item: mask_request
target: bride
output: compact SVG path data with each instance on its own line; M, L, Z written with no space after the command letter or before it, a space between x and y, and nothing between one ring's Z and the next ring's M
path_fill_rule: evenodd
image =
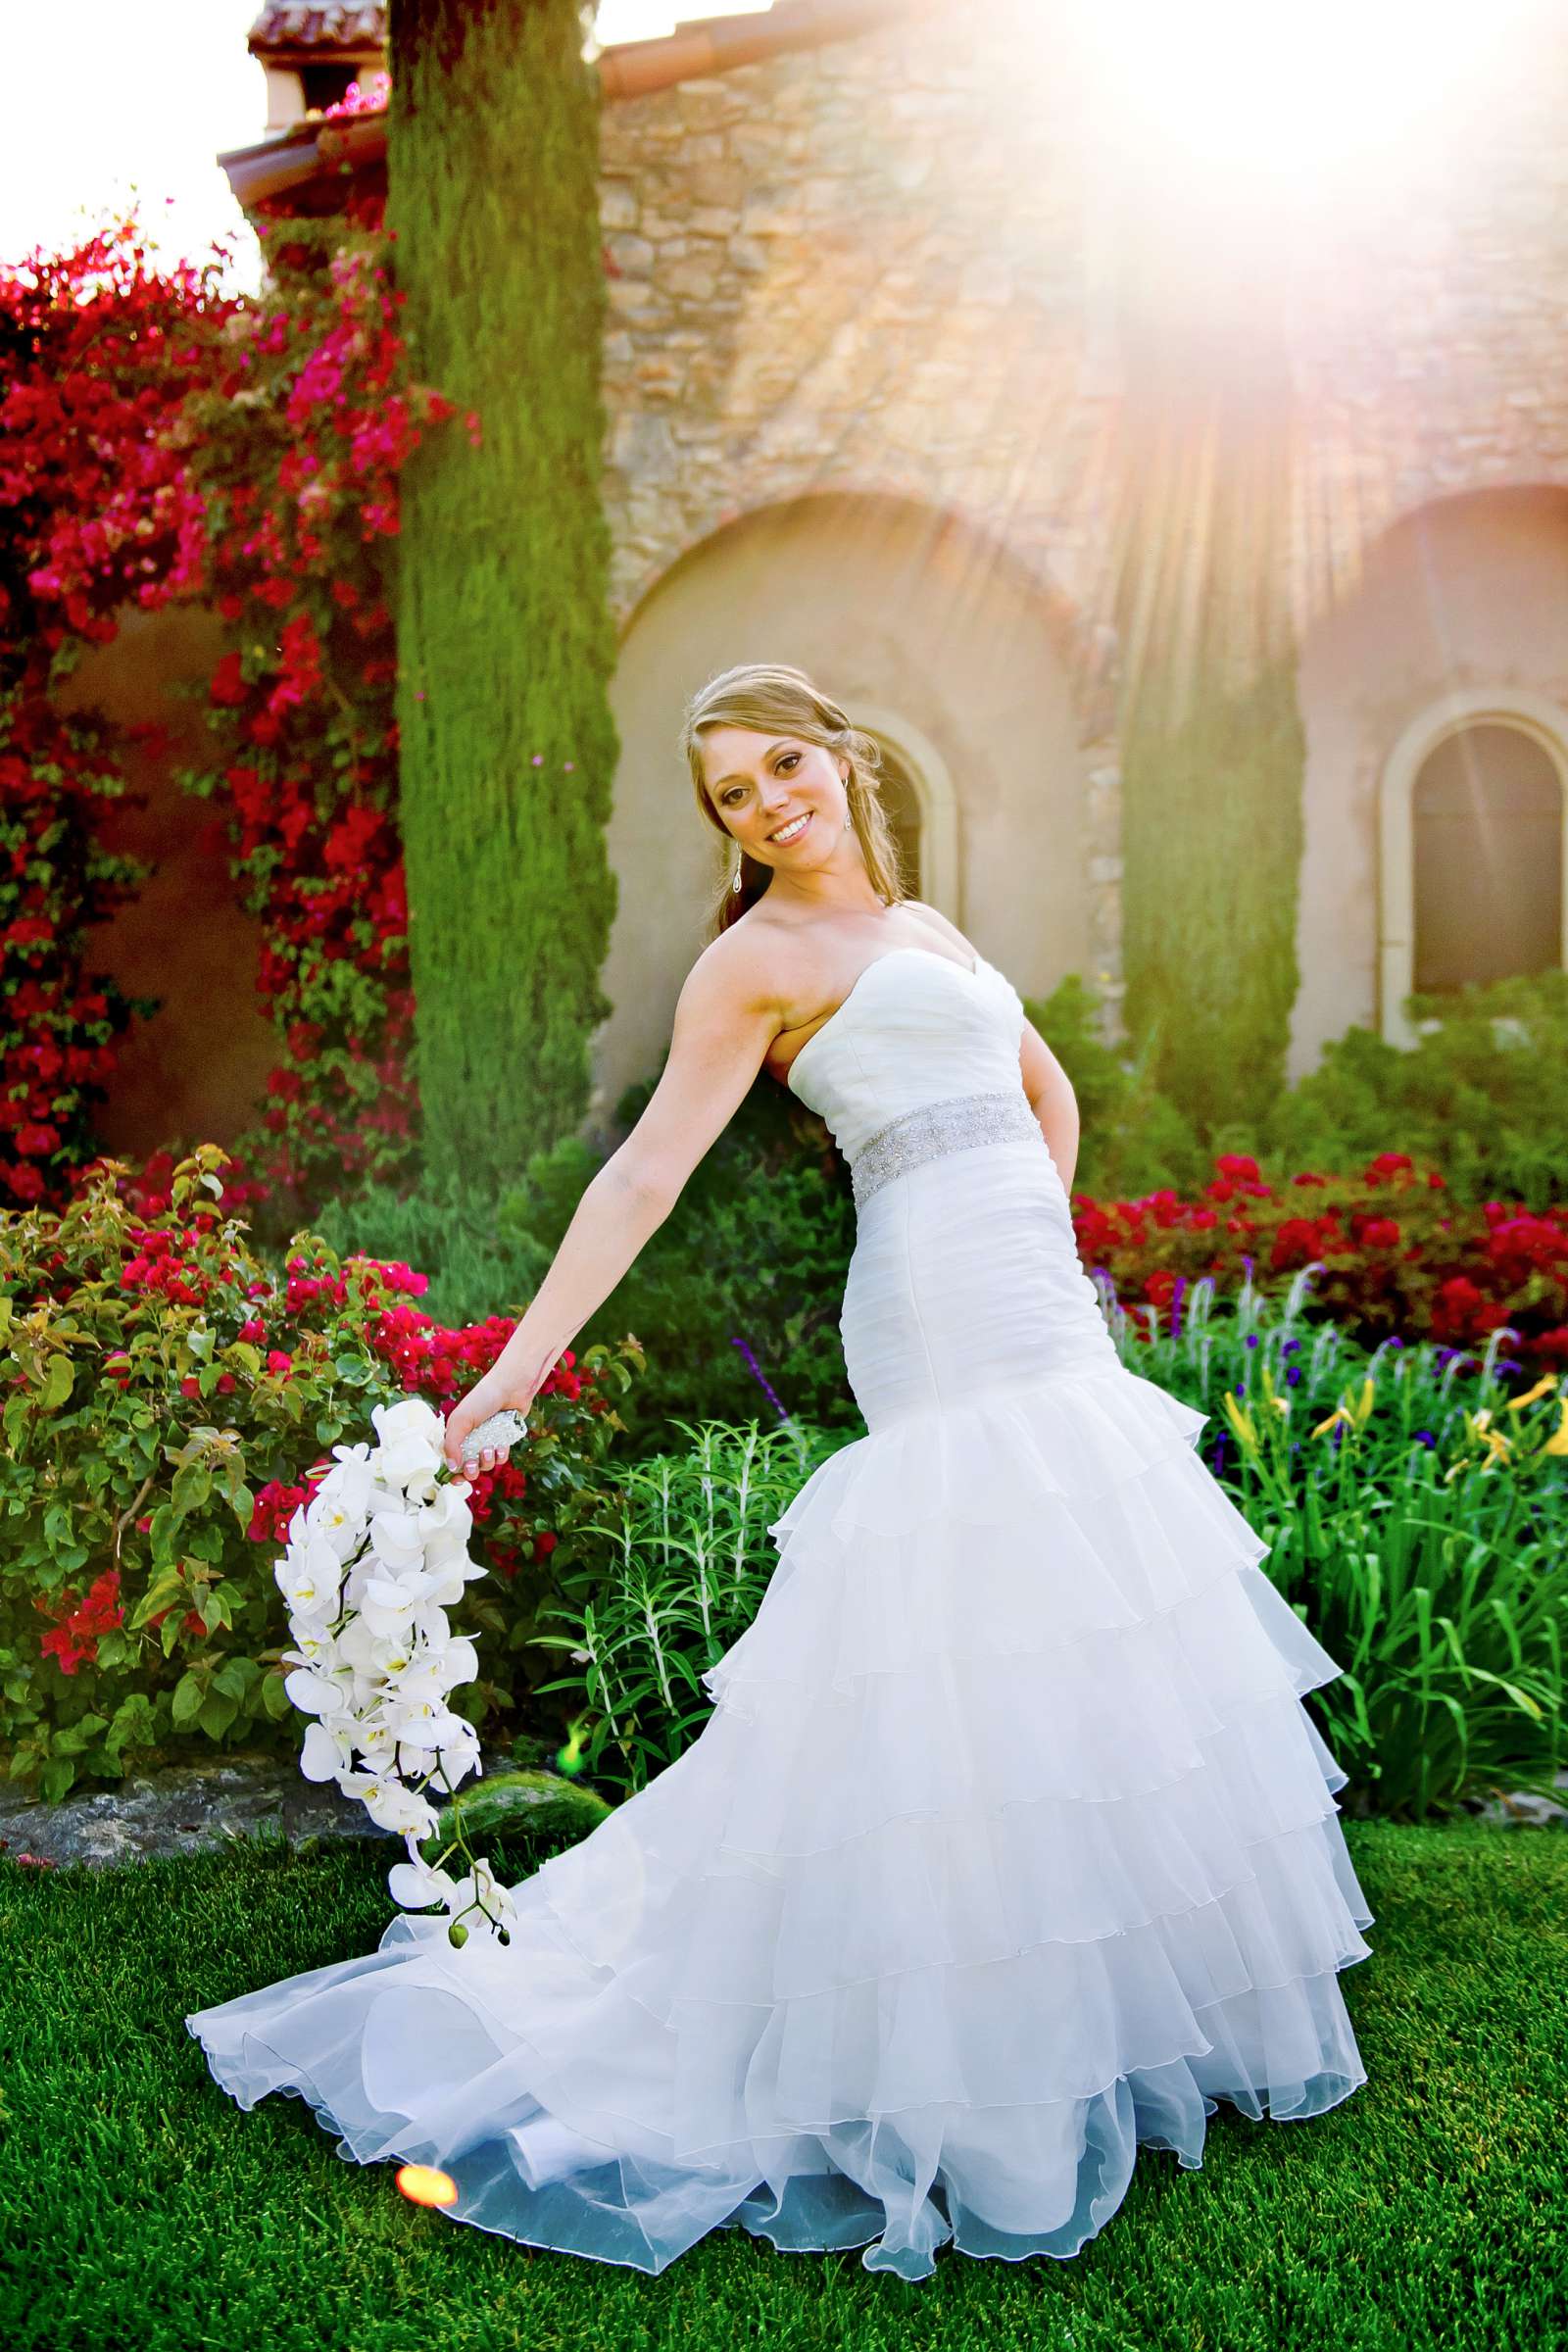
M399 1914L376 1947L186 2017L220 2084L244 2108L279 2089L308 2100L347 2160L429 2163L457 2183L450 2217L523 2241L657 2273L711 2229L741 2227L790 2251L862 2247L865 2267L921 2279L945 2242L973 2257L1074 2256L1117 2210L1142 2142L1196 2169L1219 2100L1257 2120L1318 2117L1367 2080L1337 1975L1371 1952L1334 1793L1347 1783L1301 1701L1341 1671L1263 1573L1264 1545L1195 1450L1205 1417L1122 1365L1077 1255L1068 1202L1079 1126L1071 1086L1005 978L937 910L902 896L869 739L798 668L751 663L717 675L692 700L682 734L702 815L737 858L719 928L681 987L666 1066L638 1125L589 1184L548 1275L495 1365L448 1417L446 1457L461 1472L466 1435L503 1407L525 1411L545 1375L658 1227L762 1067L827 1121L851 1171L858 1221L840 1320L848 1373L868 1433L820 1464L770 1530L780 1556L755 1620L704 1679L715 1706L698 1740L583 1840L517 1885L511 1941L447 1942L444 1916Z

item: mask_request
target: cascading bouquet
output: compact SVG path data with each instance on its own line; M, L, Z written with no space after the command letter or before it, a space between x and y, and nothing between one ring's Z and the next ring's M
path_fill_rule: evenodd
M466 1550L472 1523L463 1480L442 1482L444 1420L423 1397L406 1397L371 1409L377 1442L334 1446L334 1466L289 1522L286 1550L273 1567L296 1648L284 1652L287 1696L312 1721L304 1739L300 1769L313 1782L334 1779L345 1794L360 1798L377 1825L405 1836L409 1858L387 1873L391 1898L405 1910L447 1909L451 1943L466 1943L471 1912L480 1931L507 1944L516 1908L485 1859L474 1857L459 1825L454 1834L468 1871L457 1881L441 1866L452 1846L427 1866L418 1849L438 1829L438 1810L422 1792L432 1778L449 1794L470 1771L482 1772L477 1732L445 1703L450 1690L475 1680L479 1664L472 1641L452 1635L446 1611L485 1570Z

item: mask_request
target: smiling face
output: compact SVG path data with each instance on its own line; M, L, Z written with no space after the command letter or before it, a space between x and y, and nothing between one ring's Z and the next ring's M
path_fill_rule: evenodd
M700 740L709 798L723 825L756 863L777 867L783 875L821 866L840 849L846 837L848 761L827 748L782 730L762 732L726 724L704 729Z

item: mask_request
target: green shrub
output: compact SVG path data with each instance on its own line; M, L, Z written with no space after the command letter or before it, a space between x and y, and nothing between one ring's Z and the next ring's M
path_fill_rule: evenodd
M1413 1020L1431 1023L1411 1050L1396 1048L1358 1025L1325 1048L1319 1067L1283 1094L1265 1127L1265 1147L1276 1162L1345 1169L1379 1152L1397 1151L1440 1167L1455 1200L1469 1204L1499 1197L1540 1209L1561 1200L1568 1186L1568 971L1558 970L1468 987L1451 996L1414 996L1407 1003Z
M314 1223L317 1235L343 1257L357 1252L383 1263L402 1263L417 1269L428 1279L420 1303L437 1322L453 1328L503 1315L518 1319L547 1272L554 1251L525 1228L522 1197L514 1188L497 1202L493 1193L460 1181L429 1178L416 1190L375 1185L326 1202Z
M1132 1199L1164 1186L1196 1192L1212 1174L1212 1152L1193 1120L1157 1089L1153 1044L1137 1051L1106 1046L1102 1033L1102 1009L1099 994L1076 973L1066 975L1044 1000L1024 999L1024 1011L1067 1072L1078 1103L1081 1134L1072 1191L1100 1198Z
M1407 1000L1411 1017L1424 1025L1415 1048L1396 1048L1358 1024L1325 1047L1316 1069L1277 1093L1262 1115L1205 1123L1158 1092L1152 1048L1106 1047L1101 1034L1102 1003L1097 992L1074 973L1025 1010L1064 1065L1079 1101L1083 1137L1073 1189L1102 1200L1133 1199L1163 1188L1190 1195L1206 1183L1219 1154L1251 1155L1269 1182L1282 1183L1302 1168L1343 1175L1391 1151L1439 1168L1455 1202L1470 1206L1497 1197L1541 1210L1563 1199L1568 1173L1568 972L1552 971Z
M272 1572L292 1517L339 1444L374 1443L373 1408L412 1393L459 1395L494 1355L504 1334L440 1330L397 1297L403 1270L337 1256L308 1233L295 1234L281 1274L269 1270L249 1248L242 1219L221 1217L212 1200L225 1153L209 1144L178 1165L165 1211L132 1211L116 1189L122 1165L108 1161L61 1216L39 1209L0 1216L0 1363L5 1446L0 1465L0 1741L12 1780L36 1781L50 1802L86 1777L113 1780L193 1742L253 1743L297 1754L302 1725L285 1692L286 1611ZM537 1401L527 1436L505 1467L473 1484L474 1554L513 1583L503 1595L487 1578L469 1586L454 1625L478 1637L485 1676L454 1702L475 1723L514 1700L506 1670L530 1629L529 1610L557 1597L556 1574L574 1560L572 1520L588 1508L592 1468L620 1425L608 1390L626 1386L635 1350L563 1361Z

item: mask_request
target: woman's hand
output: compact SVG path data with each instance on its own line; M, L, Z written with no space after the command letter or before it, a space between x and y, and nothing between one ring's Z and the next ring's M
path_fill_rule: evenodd
M478 1455L466 1461L463 1458L463 1446L467 1433L495 1413L508 1408L523 1417L533 1402L534 1390L487 1373L452 1407L446 1418L443 1445L444 1457L456 1476L471 1479L477 1472L488 1472L509 1458L510 1448L507 1445L485 1446Z

